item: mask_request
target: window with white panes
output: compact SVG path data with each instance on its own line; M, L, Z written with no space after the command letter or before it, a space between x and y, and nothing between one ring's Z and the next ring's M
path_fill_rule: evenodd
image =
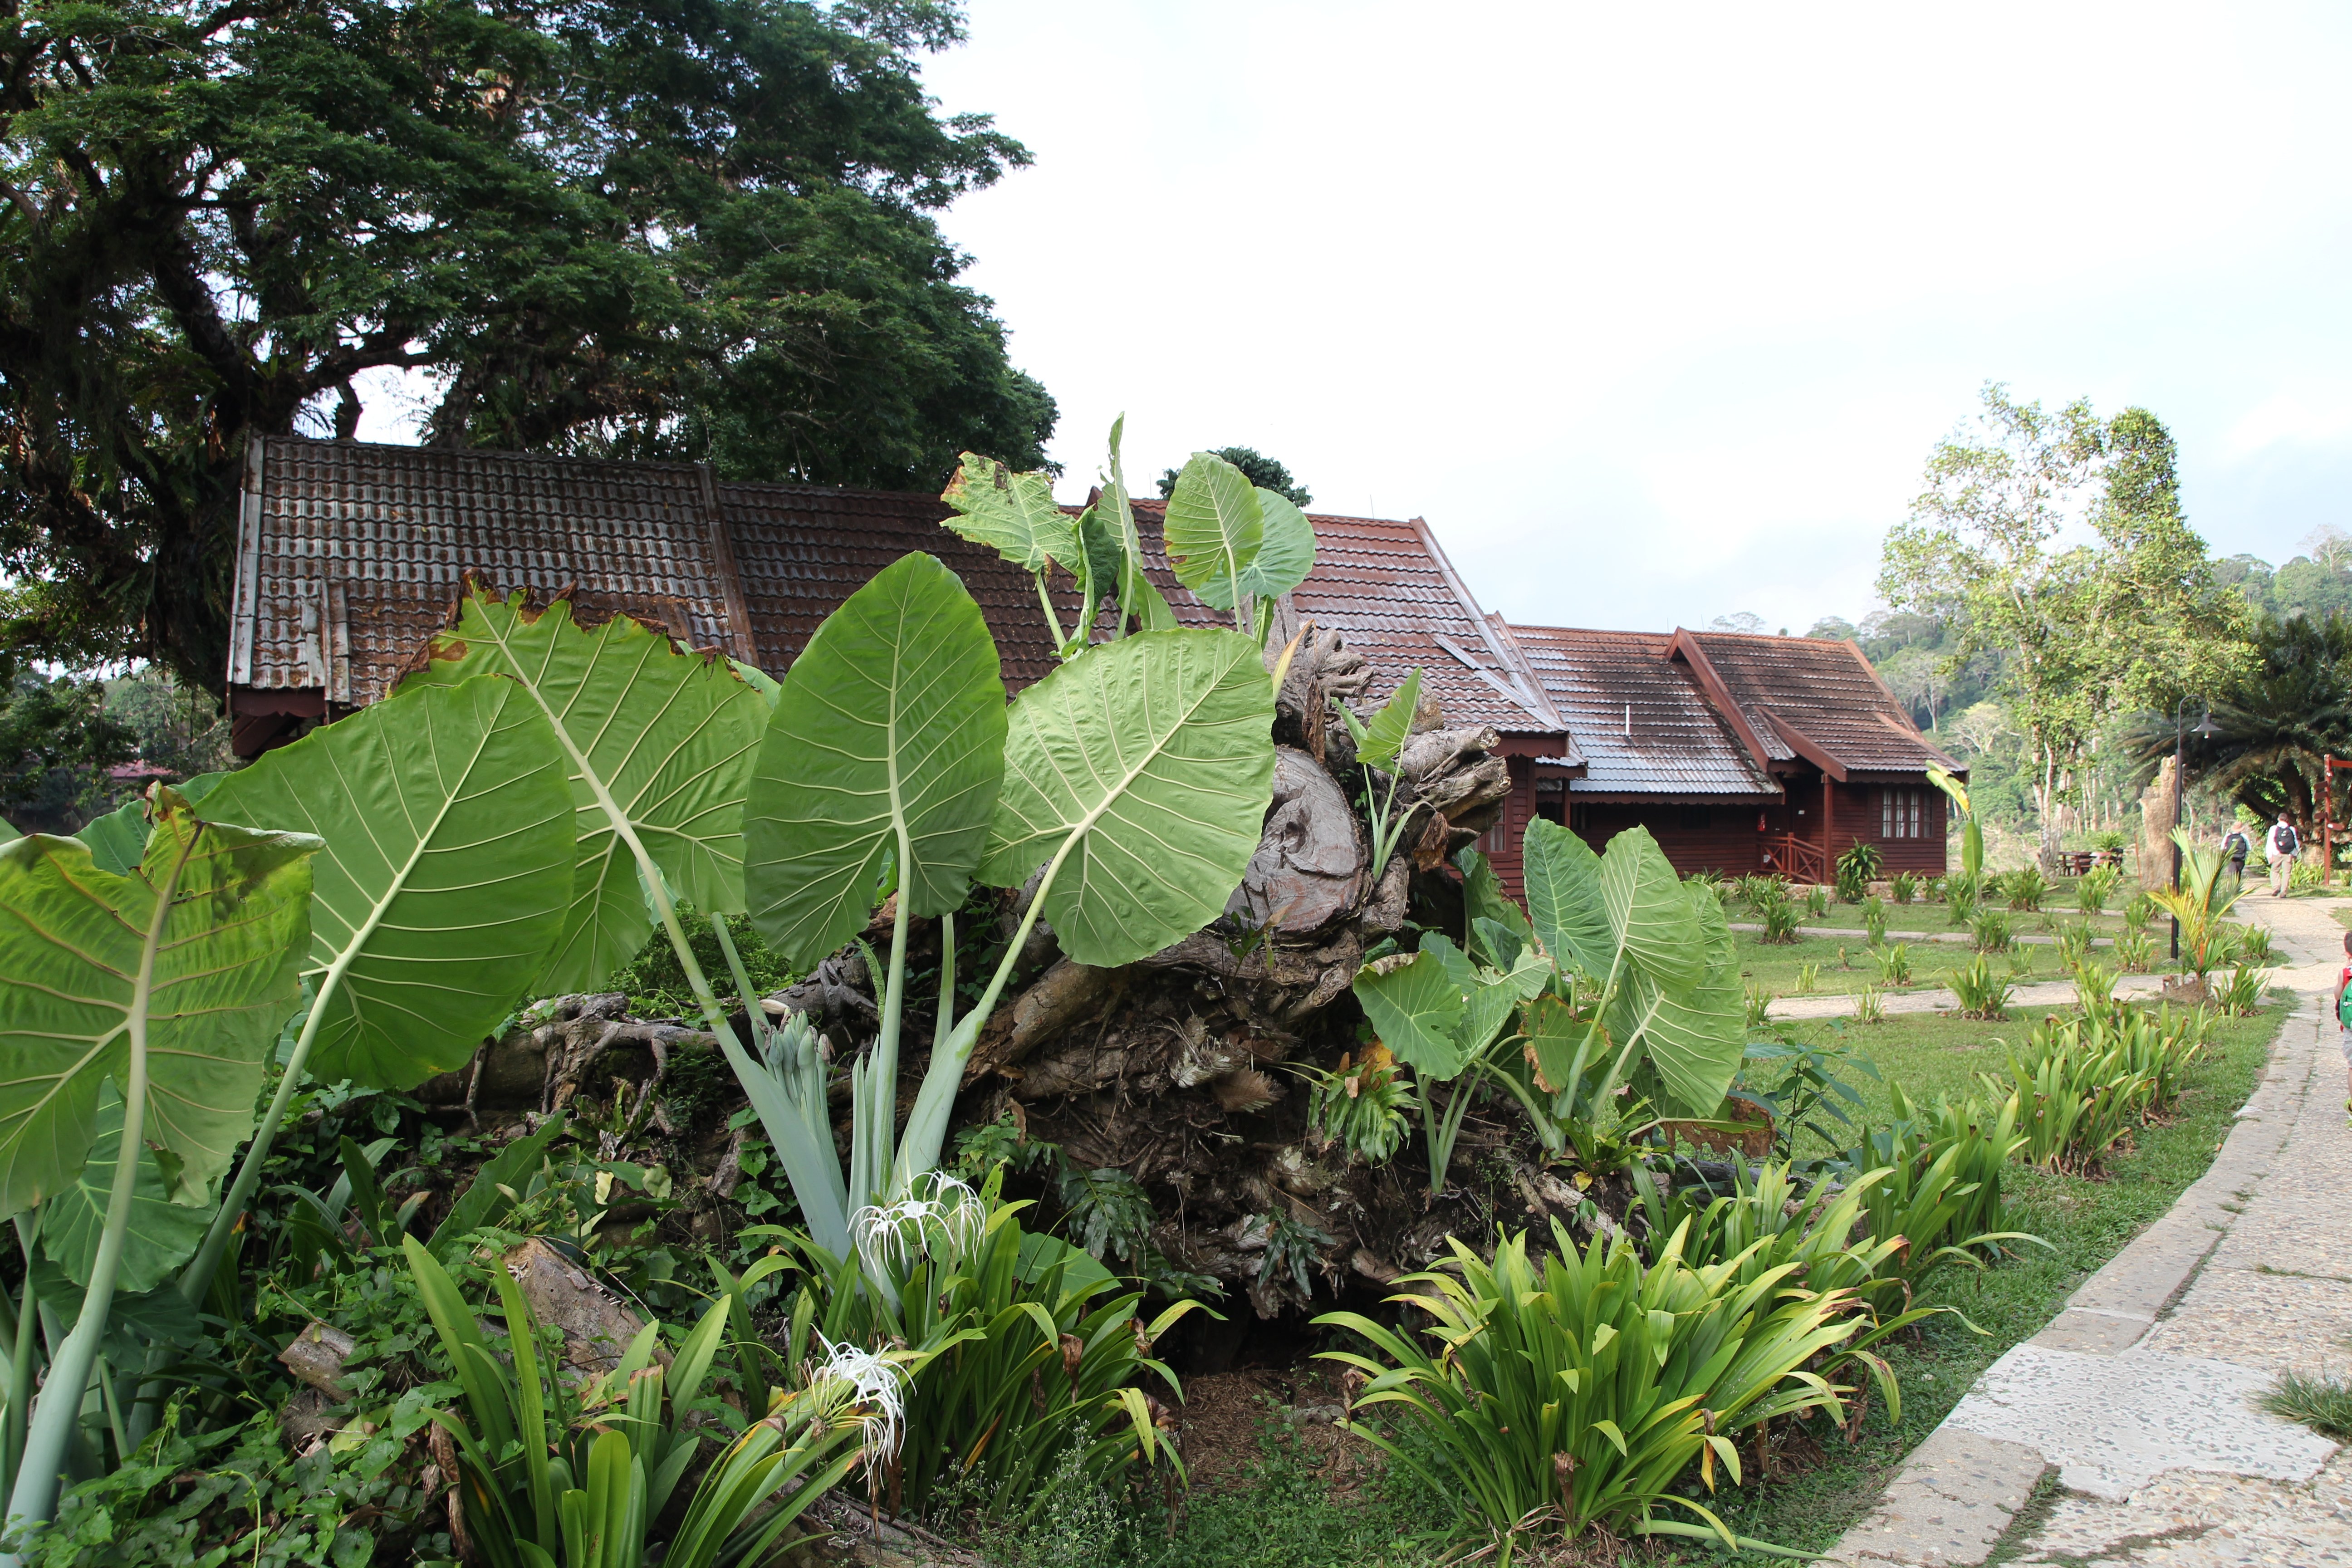
M1919 838L1925 836L1926 810L1926 791L1884 788L1879 791L1881 808L1881 838Z

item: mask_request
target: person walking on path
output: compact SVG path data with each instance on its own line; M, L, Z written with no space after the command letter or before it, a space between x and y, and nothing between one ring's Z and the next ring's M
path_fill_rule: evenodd
M2245 866L2251 852L2251 843L2242 826L2234 824L2223 839L2221 847L2231 874L2233 889L2242 887Z
M2286 814L2282 813L2266 836L2266 850L2269 865L2272 895L2275 898L2285 897L2290 889L2293 866L2299 847L2299 838Z
M2352 988L2352 931L2347 931L2344 942L2347 963L2340 971L2332 999L2332 1008L2339 1021L2339 1047L2347 1070L2347 1099L2346 1104L2348 1120L2352 1120L2352 1016L2347 1016L2347 991Z

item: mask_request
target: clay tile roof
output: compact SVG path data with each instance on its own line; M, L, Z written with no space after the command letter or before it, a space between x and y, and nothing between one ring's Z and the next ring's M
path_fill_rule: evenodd
M1513 625L1511 630L1564 719L1585 762L1585 774L1570 782L1571 793L1747 795L1778 795L1780 791L1709 702L1686 666L1670 657L1670 635Z
M951 510L934 495L846 490L814 486L719 483L716 488L730 532L756 646L755 663L775 674L786 669L826 616L883 568L910 552L928 551L955 571L980 605L997 642L1005 682L1015 690L1042 678L1055 667L1055 650L1031 577L991 549L969 542L940 526ZM1076 612L1074 590L1058 605L1066 625Z
M1802 756L1818 763L1823 752L1848 772L1923 772L1931 765L1957 770L1958 763L1927 743L1854 644L1845 641L1699 632L1683 634L1696 644L1774 759Z
M469 570L502 588L523 586L549 594L572 584L583 611L606 614L625 607L656 615L698 643L719 640L728 623L717 548L703 509L701 471L689 465L602 462L565 457L289 439L255 441L248 458L233 600L230 682L262 689L322 689L336 702L362 704L383 696L388 681L445 617Z
M1367 711L1385 700L1415 667L1423 670L1423 690L1436 696L1449 725L1487 724L1505 733L1558 735L1565 727L1517 646L1492 627L1422 520L1400 521L1309 513L1317 536L1317 564L1291 598L1296 613L1321 627L1339 630L1368 658L1373 677L1358 706ZM1161 503L1137 500L1138 534L1155 580L1181 620L1189 625L1227 625L1223 613L1209 609L1174 581L1161 548Z

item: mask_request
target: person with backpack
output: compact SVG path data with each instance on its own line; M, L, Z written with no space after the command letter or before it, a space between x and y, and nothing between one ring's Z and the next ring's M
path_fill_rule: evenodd
M2245 867L2252 849L2251 843L2242 826L2233 825L2223 839L2221 847L2231 873L2233 889L2242 886Z
M2272 895L2275 898L2286 896L2290 889L2293 866L2299 848L2299 838L2286 814L2282 813L2266 836L2266 854L2268 858Z

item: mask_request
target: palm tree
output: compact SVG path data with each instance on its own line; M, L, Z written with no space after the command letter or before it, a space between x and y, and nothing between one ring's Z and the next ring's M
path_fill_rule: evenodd
M2281 618L2265 615L2253 636L2257 661L2226 688L2212 704L2210 722L2186 737L2184 757L2188 779L2211 783L2231 798L2269 819L2285 812L2306 839L2314 836L2325 776L2323 756L2352 756L2352 616ZM2125 738L2126 750L2149 771L2174 749L2176 731L2171 719L2152 714Z

